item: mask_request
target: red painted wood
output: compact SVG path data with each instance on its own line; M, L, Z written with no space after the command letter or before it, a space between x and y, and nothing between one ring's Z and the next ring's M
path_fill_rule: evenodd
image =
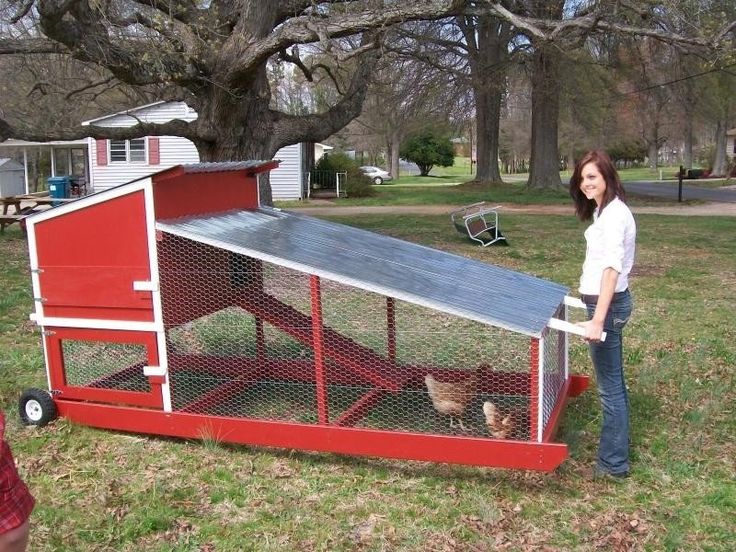
M206 393L197 399L186 404L181 410L183 412L202 413L208 409L225 404L235 396L243 391L253 384L254 380L250 378L237 379L228 382Z
M392 369L390 363L371 349L361 345L324 325L323 332L324 355L344 368L353 372L367 379L375 385L389 390L398 391L401 386L401 381L392 380L384 375ZM312 332L306 328L311 328L311 318L269 295L264 294L256 298L245 297L240 306L251 313L288 334L306 346L312 347Z
M65 369L62 344L63 340L107 342L142 345L146 347L147 365L159 366L159 360L156 333L113 330L46 327L47 333L44 337L47 349L51 389L62 398L105 402L106 403L133 405L154 408L162 408L161 383L148 377L150 391L144 392L102 388L104 384L114 380L116 375L124 376L134 370L139 370L142 375L143 363L132 367L123 367L116 373L99 379L84 386L68 384Z
M537 440L538 430L538 418L540 406L539 385L539 339L535 338L531 338L530 342L529 363L530 410L530 431L529 435L531 440Z
M150 165L160 165L160 146L158 137L148 137L148 161Z
M529 442L371 430L366 429L230 418L176 412L168 413L157 411L70 401L55 398L56 405L61 415L75 422L95 427L141 433L200 439L204 437L218 441L263 446L280 447L358 455L494 467L552 471L567 458L567 446L563 444Z
M576 397L588 389L590 380L589 376L585 375L571 375L570 397Z
M251 170L199 173L183 173L182 168L175 168L170 171L165 171L154 176L154 206L156 219L160 220L205 213L221 212L236 209L254 209L259 206L258 189L256 174L270 170L278 166L277 161Z
M98 166L108 166L108 148L107 143L109 142L105 139L96 139L96 158Z
M40 270L39 281L45 316L122 320L153 321L151 292L133 290L133 280L150 280L149 256L145 220L144 192L138 191L34 224L35 226L36 248Z
M386 393L386 390L377 389L373 389L363 395L332 423L337 426L352 426L365 416L378 402Z
M396 364L396 335L395 312L395 300L391 297L387 297L386 300L387 328L387 355L390 363L394 365Z
M324 424L329 424L329 417L327 397L327 390L323 352L323 326L320 281L319 277L312 275L310 279L310 290L312 317L312 326L315 376L318 417L319 423Z

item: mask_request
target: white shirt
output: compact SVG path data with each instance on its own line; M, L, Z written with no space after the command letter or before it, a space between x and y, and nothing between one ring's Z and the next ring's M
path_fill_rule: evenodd
M636 226L633 216L626 204L617 197L608 204L599 216L598 209L594 212L594 222L588 227L584 233L587 245L586 256L583 266L580 282L579 293L587 295L599 295L600 291L603 272L606 268L614 268L619 274L614 292L625 291L628 287L628 277L634 262L635 250Z

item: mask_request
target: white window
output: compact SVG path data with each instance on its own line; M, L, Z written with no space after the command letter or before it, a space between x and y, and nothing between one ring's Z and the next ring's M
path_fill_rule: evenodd
M138 138L129 140L110 140L110 163L124 163L128 162L135 163L141 163L146 162L146 145L145 138Z

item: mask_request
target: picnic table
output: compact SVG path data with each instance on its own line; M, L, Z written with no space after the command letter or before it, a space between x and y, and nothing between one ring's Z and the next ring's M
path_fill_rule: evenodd
M48 192L33 193L6 197L0 197L0 203L2 206L2 215L0 215L0 232L4 232L6 226L16 222L20 223L26 217L38 211L40 207L52 206L57 204L76 200L78 198L53 198L49 196Z

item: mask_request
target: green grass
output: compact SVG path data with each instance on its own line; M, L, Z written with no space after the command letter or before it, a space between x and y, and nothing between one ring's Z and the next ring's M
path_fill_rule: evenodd
M7 434L22 473L38 500L32 519L30 551L355 550L662 550L729 551L736 537L736 439L736 386L733 370L736 359L736 219L721 217L680 217L638 215L639 234L636 271L632 284L636 311L626 331L625 351L632 409L632 477L621 483L589 481L582 474L594 462L600 412L593 389L570 402L558 437L570 446L571 457L553 474L438 465L227 445L207 435L195 442L95 430L60 420L42 429L20 427L16 411L17 396L25 387L47 385L38 330L27 320L32 304L25 241L16 227L0 235L3 299L0 303L0 404L8 416ZM478 248L458 236L444 216L351 216L337 220L575 286L584 252L583 226L570 216L504 215L503 229L511 244L508 248ZM590 373L590 365L584 345L574 338L569 355L574 372ZM220 336L200 333L204 346L219 343Z

